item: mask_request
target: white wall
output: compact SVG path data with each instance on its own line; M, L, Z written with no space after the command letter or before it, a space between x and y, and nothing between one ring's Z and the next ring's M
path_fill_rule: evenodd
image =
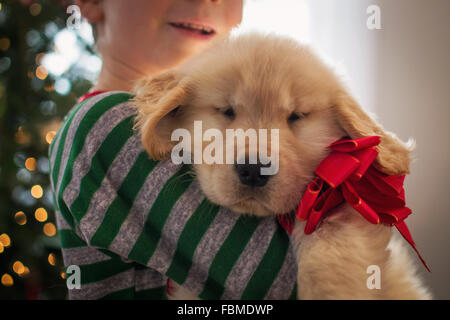
M450 147L450 0L379 0L383 20L378 51L378 88L376 112L385 127L395 132L403 139L413 136L417 143L411 174L406 178L406 199L413 212L407 221L417 246L432 269L432 273L421 272L431 286L436 298L450 299Z

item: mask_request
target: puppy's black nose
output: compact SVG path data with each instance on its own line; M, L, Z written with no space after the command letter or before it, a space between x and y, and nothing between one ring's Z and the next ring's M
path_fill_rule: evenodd
M269 179L270 175L261 175L261 168L265 166L259 163L257 164L235 164L234 167L238 175L241 182L246 185L253 187L261 187L265 185Z

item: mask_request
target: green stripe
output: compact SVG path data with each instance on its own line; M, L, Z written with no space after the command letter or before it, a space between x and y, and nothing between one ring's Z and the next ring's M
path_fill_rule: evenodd
M135 292L135 299L140 300L167 300L166 287L162 286L163 287L159 287L140 291Z
M70 229L69 230L65 229L67 230L58 230L62 248L64 249L73 248L84 247L88 245L74 232L74 231Z
M146 265L150 258L153 254L159 241L164 225L170 213L172 208L180 197L186 191L193 180L193 177L189 174L190 166L184 165L170 178L168 180L158 195L149 212L143 230L130 253L128 258L143 264Z
M230 233L216 255L209 269L208 278L202 291L199 296L202 299L220 299L224 291L224 285L228 276L253 234L259 224L260 220L256 217L240 216Z
M159 162L151 160L145 152L142 152L138 157L133 166L130 170L120 187L114 200L108 208L103 219L102 223L95 233L91 240L91 245L93 245L107 248L112 242L117 235L123 223L127 217L133 205L135 199L142 186L146 182L147 177L157 164Z
M104 280L108 278L116 275L128 270L132 269L135 265L132 263L127 263L123 262L120 258L115 258L107 260L85 265L80 265L81 284L86 284Z
M286 255L288 251L290 242L287 233L281 228L277 228L273 236L270 244L262 260L259 264L242 295L241 299L263 299L277 277L285 260Z
M113 292L99 299L100 300L133 300L135 297L134 287L130 287L132 288L128 288Z
M63 122L65 123L70 122L69 118L73 118L74 114L81 108L81 106L85 104L88 100L92 98L92 97L89 98L84 100L78 104L74 106L64 118ZM57 140L61 134L63 126L62 124L60 128L57 132L53 139L49 149L50 151L50 156L53 152L53 150Z
M71 205L70 210L76 221L80 222L84 215L86 214L94 194L100 187L110 166L122 148L130 137L131 133L134 116L130 116L121 122L111 131L103 142L93 158L92 158L89 172L85 175L81 181L80 188L82 191ZM71 177L67 175L63 178L63 183L70 181ZM75 161L74 160L69 159L69 161Z
M220 207L212 203L205 198L200 204L187 222L182 232L178 241L176 250L170 266L166 274L178 283L182 284L186 279L191 266L195 250L219 211Z
M78 112L84 105L89 100L85 100L76 107L74 111L70 114L68 118L63 125L62 124L60 131L62 128L61 138L56 155L55 160L53 171L53 181L55 181L55 188L61 163L61 159L64 148L66 137L69 130L71 124L75 116ZM93 109L91 107L90 111L91 113ZM100 102L97 102L94 106L98 104ZM87 113L85 116L86 117Z
M68 224L73 227L73 222L69 215L65 212L64 212L60 206L58 193L56 189L58 180L57 180L59 172L62 159L62 152L63 154L65 140L69 129L75 115L82 107L87 101L86 99L76 107L74 111L69 117L66 121L57 132L61 132L61 138L55 158L55 163L51 167L51 175L55 189L55 198L56 200L54 204Z
M295 300L299 299L297 297L297 283L295 283L293 289L289 298L287 299L290 300Z
M72 171L70 166L81 151L84 145L85 140L89 132L102 115L113 106L126 101L132 97L130 94L122 93L113 94L102 99L92 105L78 126L75 136L72 142L72 146L69 155L68 161L66 165L69 169L65 168L62 181L59 190L55 190L58 204L61 214L68 224L73 227L73 222L70 216L70 211L61 199L62 199L62 195L67 185L70 181L72 177ZM53 180L56 189L58 174L62 159L62 155L66 141L66 137L70 124L77 113L80 109L89 99L87 99L78 106L70 116L62 134L60 143L53 170Z

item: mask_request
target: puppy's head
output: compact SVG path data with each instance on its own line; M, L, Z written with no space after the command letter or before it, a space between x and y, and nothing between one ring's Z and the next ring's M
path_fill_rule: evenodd
M201 156L213 155L216 164L204 158L193 160L195 170L202 189L210 200L238 212L260 215L282 214L295 209L306 186L314 176L314 169L329 152L328 145L343 137L359 138L374 135L382 136L376 166L387 174L404 174L409 172L409 148L392 134L386 131L366 114L341 84L335 75L313 54L305 47L289 39L267 35L249 34L222 41L177 69L140 81L136 88L135 104L138 110L135 128L140 130L143 145L153 159L170 159L173 147L181 143L171 139L175 130L181 128L193 138L183 142L185 154ZM272 168L271 174L261 174L263 166ZM257 134L256 141L252 141L252 132ZM226 133L232 131L238 138ZM235 143L241 138L244 143Z

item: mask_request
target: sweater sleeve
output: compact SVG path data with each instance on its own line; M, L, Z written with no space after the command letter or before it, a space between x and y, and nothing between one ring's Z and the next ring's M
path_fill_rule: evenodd
M50 146L50 177L60 238L66 265L73 247L85 248L82 270L91 274L82 276L82 281L95 281L95 277L105 278L101 271L89 266L98 262L95 257L101 254L119 260L118 264L133 263L152 270L182 285L203 299L289 299L295 290L297 269L295 260L288 236L273 218L259 218L239 215L212 203L206 198L191 173L191 167L184 165L176 165L169 161L153 161L141 146L139 134L132 129L136 110L130 106L131 94L120 92L108 92L90 98L74 107L67 116ZM108 272L124 272L126 267L114 266Z

